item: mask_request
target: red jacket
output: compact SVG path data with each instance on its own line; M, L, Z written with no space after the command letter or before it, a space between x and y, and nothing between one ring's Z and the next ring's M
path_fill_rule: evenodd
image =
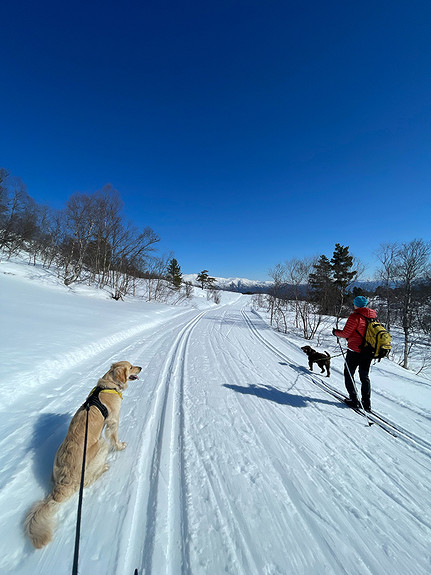
M375 310L366 307L364 308L357 308L354 312L350 314L344 327L342 330L334 330L334 334L338 337L345 338L348 340L348 348L356 353L361 351L360 347L363 341L367 325L366 317L371 319L376 318L377 315Z

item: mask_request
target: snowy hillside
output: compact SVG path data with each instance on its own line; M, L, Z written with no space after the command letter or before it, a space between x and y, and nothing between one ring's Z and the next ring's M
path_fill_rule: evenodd
M431 571L431 380L409 373L387 359L372 367L373 410L395 426L396 438L376 423L370 427L364 417L345 406L337 397L343 392L342 357L333 358L331 379L309 373L300 337L277 334L252 307L250 296L225 292L218 307L201 297L186 305L176 307L133 300L118 303L89 288L66 289L42 269L6 261L0 264L1 318L0 360L2 364L0 459L0 574L36 575L71 573L76 520L77 495L61 506L54 541L37 552L24 537L21 524L30 506L49 491L53 457L67 430L72 415L112 362L125 359L143 367L139 381L131 382L124 394L120 423L120 439L128 442L127 450L109 454L110 469L84 494L79 573L95 575L155 575L389 575L428 575ZM328 335L326 350L336 356L337 348Z

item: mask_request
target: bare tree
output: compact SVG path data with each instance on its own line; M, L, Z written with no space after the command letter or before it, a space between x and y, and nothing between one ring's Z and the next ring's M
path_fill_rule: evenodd
M281 312L285 326L286 324L285 315L281 309L280 300L282 296L283 288L286 284L285 274L286 270L282 264L278 264L269 270L268 275L272 278L273 282L272 286L268 295L268 301L270 313L270 324L273 325L275 319Z
M111 284L114 288L115 299L120 298L128 293L131 278L138 275L144 271L145 263L153 249L153 245L159 241L159 237L149 226L140 232L134 227L120 228L116 231L113 246L113 263L111 273ZM163 261L163 268L165 274L166 266L166 261Z
M147 301L161 301L163 302L167 300L169 291L169 286L165 279L167 264L167 259L166 255L161 257L151 257L146 260L144 270L144 279L147 289Z
M78 193L74 193L69 199L66 205L65 213L66 237L62 247L63 255L64 281L65 285L69 285L81 279L82 274L87 253L93 234L97 219L96 211L94 208L94 202L91 197L86 194Z
M91 283L95 282L102 288L108 285L113 288L113 297L120 300L126 293L134 293L138 278L142 277L154 250L154 246L161 238L150 228L139 229L130 224L124 224L121 214L123 203L117 191L110 184L93 194L74 193L68 200L65 209L57 212L45 206L38 205L27 193L22 181L12 176L4 169L0 167L0 248L9 256L24 248L29 255L29 262L36 263L36 257L41 257L44 265L49 267L56 261L59 276L66 285L86 279Z
M410 242L402 244L396 251L396 257L395 276L399 284L402 296L402 322L404 337L403 367L408 370L408 361L412 343L411 338L414 319L413 289L416 282L428 274L430 266L429 262L431 251L431 242L426 243L421 239L415 239Z
M13 177L4 170L0 175L1 179L0 186L0 224L0 249L4 250L7 254L10 257L24 247L26 242L30 240L35 230L35 203L27 193L25 185L19 178Z
M63 243L65 226L64 225L64 212L61 210L49 210L46 214L46 219L44 220L45 234L43 245L42 244L40 254L42 258L43 265L49 269L55 260L61 266L60 250Z
M301 320L304 320L304 313L307 306L303 306L308 290L308 279L313 267L316 262L315 258L302 258L304 259L292 258L294 259L286 260L284 268L285 272L284 276L289 286L289 293L290 299L294 301L295 317L295 321L296 327L300 327Z
M123 203L117 191L110 185L106 185L103 189L94 194L93 198L95 214L95 224L93 232L93 236L88 249L86 260L92 271L94 279L97 279L100 287L103 288L109 280L109 274L113 264L114 250L114 239L117 235L117 230L121 231L123 227L121 212L123 207Z
M377 272L377 278L383 282L383 289L385 294L386 304L386 329L390 332L391 324L391 309L393 289L395 285L396 261L396 256L398 248L397 243L385 243L387 244L382 244L376 253L377 257L381 264L381 268Z
M0 229L3 229L4 222L7 216L8 206L8 193L7 180L9 176L9 172L4 168L0 168Z
M221 300L221 296L220 291L215 288L212 286L207 289L207 299L208 301L212 300L215 304L219 304Z
M188 281L186 281L182 283L182 287L184 291L185 297L188 299L192 297L193 291L193 287L192 282Z

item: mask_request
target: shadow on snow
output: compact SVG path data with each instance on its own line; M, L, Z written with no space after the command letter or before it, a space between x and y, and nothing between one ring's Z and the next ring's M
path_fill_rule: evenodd
M308 403L318 403L337 406L338 407L345 407L340 402L322 399L313 397L294 394L289 393L268 385L260 386L251 384L247 387L230 384L224 384L223 386L239 393L251 395L283 405L288 405L292 407L306 407Z
M54 460L56 452L66 435L71 419L70 413L61 414L49 413L44 413L40 415L35 424L30 445L30 449L34 451L33 461L35 477L40 485L45 489L51 489L51 478Z

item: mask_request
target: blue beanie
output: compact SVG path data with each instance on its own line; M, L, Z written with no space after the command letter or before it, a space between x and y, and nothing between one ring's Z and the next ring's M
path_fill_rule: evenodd
M358 296L354 298L353 303L356 306L360 308L366 307L368 302L367 303L367 298L363 296Z

